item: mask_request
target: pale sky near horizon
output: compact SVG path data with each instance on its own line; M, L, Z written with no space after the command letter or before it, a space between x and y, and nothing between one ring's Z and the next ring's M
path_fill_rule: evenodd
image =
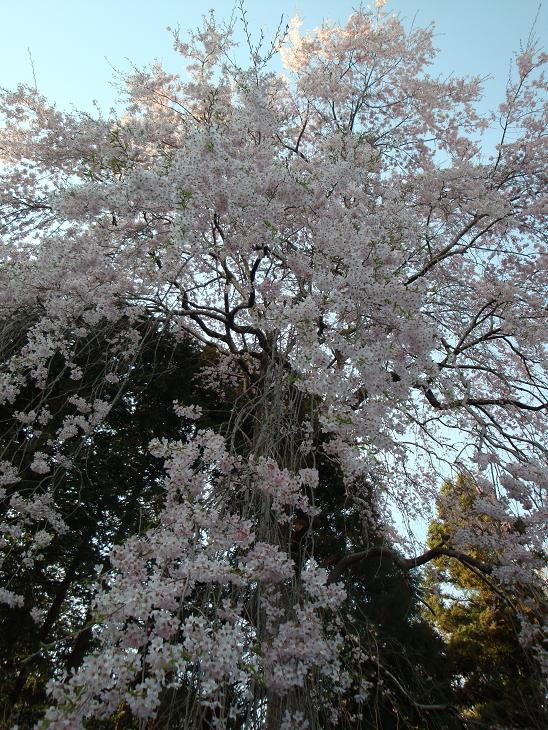
M165 27L180 27L181 31L198 26L202 15L213 8L219 18L229 18L234 0L48 0L0 0L2 27L0 47L0 86L12 88L19 82L33 83L31 55L39 91L63 108L76 107L90 111L94 98L105 111L115 102L116 92L112 85L113 68L126 72L131 70L131 62L142 68L158 59L172 72L181 69L181 61L172 49L171 38ZM544 47L548 46L548 8L540 6L538 0L388 0L385 10L400 14L407 26L436 23L435 45L441 50L434 70L443 74L492 76L487 82L485 107L495 107L501 101L513 53L519 50L520 42L525 42L538 11L535 33ZM249 0L245 3L252 28L263 28L267 37L274 32L282 13L287 19L298 13L303 19L305 28L316 27L326 18L344 23L358 2L317 0L296 0L258 2Z

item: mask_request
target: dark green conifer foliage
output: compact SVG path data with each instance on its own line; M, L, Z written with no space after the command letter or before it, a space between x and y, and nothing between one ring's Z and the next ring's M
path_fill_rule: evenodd
M226 417L226 405L196 384L195 376L205 362L194 344L177 341L152 320L137 325L144 339L138 360L128 367L122 381L111 386L110 397L119 392L107 419L88 438L84 448L73 459L73 467L45 478L26 468L23 481L15 486L21 491L53 487L56 503L69 529L45 548L39 560L33 566L17 565L17 551L1 566L6 575L13 576L9 589L33 599L27 603L41 606L43 614L37 623L24 608L12 609L0 604L0 727L32 728L46 702L45 687L47 680L67 669L76 669L93 644L90 609L97 573L108 568L108 551L110 547L143 530L154 520L161 498L162 463L149 454L148 445L153 437L182 439L195 426L178 418L173 409L173 401L203 405L205 414L200 426L218 426ZM108 350L105 338L113 333L99 326L78 354L77 362L85 363L85 380L75 383L61 359L52 358L50 380L56 384L48 393L48 404L54 418L36 437L45 441L55 433L65 413L62 406L73 393L85 399L95 396L95 378L105 367L104 357ZM5 431L4 453L12 459L20 445L10 437L6 416L0 412L0 433ZM23 411L38 395L30 389L21 394L15 407Z
M290 551L295 557L313 541L315 558L329 570L344 554L385 546L387 552L354 564L342 577L347 592L345 633L362 653L360 671L370 691L365 703L356 700L341 707L346 727L367 730L421 729L452 730L464 727L456 712L474 721L517 728L543 728L542 701L534 663L522 650L516 637L517 619L508 604L459 563L438 558L434 569L427 568L427 583L419 571L404 571L392 561L379 516L374 509L373 489L364 483L361 505L349 499L339 470L324 453L315 464L320 479L316 497L321 513L311 522L305 514L293 516ZM115 404L108 416L73 459L73 468L43 477L26 468L17 488L31 490L54 486L55 498L69 529L43 551L43 557L32 566L17 565L17 552L1 568L16 578L10 588L39 604L44 612L38 623L24 610L0 606L0 728L32 728L47 702L44 686L53 675L77 668L93 645L91 604L98 572L108 569L108 548L154 524L161 504L163 465L148 453L151 438L183 439L197 426L176 416L172 402L202 405L204 414L198 426L226 430L235 410L245 404L245 395L235 390L223 399L201 386L195 376L204 365L215 365L215 353L178 341L152 321L139 324L144 340L138 358L127 368L121 383L111 385ZM106 338L113 333L99 328L78 353L86 378L75 384L61 359L52 358L50 378L56 385L47 392L53 419L35 438L46 440L60 427L70 395L91 399L105 369ZM179 730L177 707L197 701L192 683L166 693L153 728ZM109 722L90 721L88 730L130 730L133 722L123 705ZM5 454L24 465L19 442L10 435L5 413L0 413L1 432L6 427ZM436 544L451 528L443 514L430 527L430 544ZM28 410L37 394L27 390L18 397L17 410ZM459 489L463 500L471 498L462 479L442 489ZM207 610L207 599L197 592L188 598ZM241 439L251 438L253 427L243 419ZM421 599L427 590L428 611ZM54 485L44 484L44 479L58 480ZM204 729L211 726L205 712ZM325 438L318 429L313 438Z
M440 713L421 712L416 705L448 704L451 691L451 679L443 642L421 611L421 575L401 570L387 555L370 558L353 566L343 577L347 598L346 614L352 621L345 626L345 631L353 636L356 646L360 646L368 658L361 665L363 676L370 685L370 695L365 704L345 707L348 725L360 730L373 729L393 730L407 728L459 728L458 724L450 712ZM384 546L390 549L381 533L381 520L373 508L366 520L361 509L349 500L340 473L326 457L318 466L320 477L318 497L323 511L314 521L316 538L315 555L322 556L325 565L332 564L343 554ZM363 503L373 505L372 489L363 485ZM361 720L349 720L360 711L364 714Z
M513 606L523 607L527 594L508 596L506 601L503 593L497 593L484 581L457 561L439 558L426 571L426 585L429 590L428 602L434 610L434 624L446 642L447 658L454 676L454 703L464 715L490 726L509 728L544 728L548 726L548 716L542 686L540 669L532 656L525 651L519 641L519 618ZM460 476L454 482L448 481L442 486L442 495L453 493L465 509L473 497L473 485L466 477ZM441 535L450 533L454 528L441 509L438 519L431 523L429 529L429 541L431 545L439 543ZM475 558L486 559L493 558L476 552Z

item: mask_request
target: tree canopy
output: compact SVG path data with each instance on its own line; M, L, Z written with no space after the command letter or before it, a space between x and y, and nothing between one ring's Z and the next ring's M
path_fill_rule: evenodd
M546 59L531 38L517 57L505 97L491 115L477 112L482 80L433 77L432 27L408 29L380 3L355 12L344 26L328 23L304 35L296 18L269 45L254 41L243 10L240 19L248 40L249 64L235 63L234 27L208 16L199 30L173 42L187 65L184 78L155 65L125 78L123 112L116 117L63 112L26 85L0 94L0 208L3 256L0 271L0 389L3 606L10 631L2 640L9 660L0 668L25 722L44 728L168 727L189 728L472 727L474 723L518 722L500 706L476 719L454 685L472 689L479 676L453 652L460 674L451 673L444 643L458 617L439 602L438 636L419 609L422 565L446 566L455 589L511 615L520 646L535 675L535 696L542 697L547 665L542 645L545 602L546 349L546 86L541 68ZM436 505L441 521L425 546L413 526L430 518ZM448 474L467 475L468 492L438 487ZM482 150L482 135L496 125L501 135L492 157ZM502 636L489 660L509 668ZM467 634L478 631L477 604L466 609Z

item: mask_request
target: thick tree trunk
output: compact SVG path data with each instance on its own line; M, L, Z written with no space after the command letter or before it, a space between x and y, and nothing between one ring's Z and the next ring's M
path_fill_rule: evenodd
M254 425L251 453L254 458L272 458L281 469L285 468L292 472L309 465L301 448L304 438L303 423L308 414L307 398L289 382L286 362L270 360L265 364L260 382L261 391L258 398L253 399L256 405L252 415ZM258 524L257 539L276 545L295 561L295 576L291 585L283 585L283 592L279 597L279 606L282 610L275 626L271 620L268 629L264 612L258 607L256 623L259 643L267 643L276 636L280 625L293 617L294 607L299 601L303 554L299 547L295 550L294 529L296 511L287 523L280 524L272 511L270 497L257 495L255 507ZM282 692L269 690L267 678L265 730L279 730L286 714L300 712L311 730L318 727L317 714L301 688Z

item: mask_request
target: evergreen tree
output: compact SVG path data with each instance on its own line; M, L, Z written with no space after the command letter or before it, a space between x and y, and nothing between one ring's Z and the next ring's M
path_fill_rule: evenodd
M65 670L76 670L94 645L92 601L98 576L110 568L108 552L132 534L142 532L157 519L157 504L162 498L161 479L163 470L148 448L151 437L184 438L195 428L188 421L186 431L173 409L173 401L202 405L203 411L199 424L223 431L236 402L245 414L245 397L236 386L229 389L230 401L203 387L197 377L199 369L216 364L215 352L175 340L154 321L139 324L145 341L137 361L127 368L123 382L112 385L121 391L108 415L62 475L53 474L56 504L70 529L45 548L40 560L16 569L17 551L2 564L6 575L16 575L10 585L43 609L35 619L23 608L0 606L4 630L0 636L2 661L0 687L1 727L32 727L47 705L46 683ZM362 659L357 663L365 689L376 698L364 714L361 701L340 708L349 728L378 728L417 727L417 722L433 728L432 719L418 716L414 702L446 699L449 689L441 642L421 615L418 602L419 581L397 567L390 558L382 555L365 561L345 575L347 621L344 628ZM316 464L319 476L317 499L321 510L313 525L317 561L329 568L344 552L368 545L378 548L385 544L380 518L373 511L368 518L348 499L341 470L324 453ZM76 384L62 364L54 375L55 387L48 392L48 406L56 416L35 438L46 440L57 428L69 398L91 398L102 362L106 338L113 333L98 327L91 341L81 346L76 362L86 361L85 377ZM175 692L165 691L155 727L180 727L173 709L195 701L192 683L183 683ZM297 511L291 530L289 553L300 563L299 552L306 551L311 525L307 513ZM90 721L89 728L116 730L132 727L132 719L123 703L109 721ZM7 418L3 445L15 459L19 444L12 440ZM42 478L27 468L24 489L36 489ZM15 406L22 410L32 408L32 392L22 392ZM251 437L252 427L243 417L239 434L242 442ZM362 485L367 504L371 502L371 489ZM207 605L207 601L195 594L191 600ZM205 715L204 728L215 717ZM402 687L395 678L406 677ZM322 439L319 428L313 438Z
M19 555L15 544L2 565L3 574L10 577L9 588L23 595L40 610L32 616L23 608L0 605L0 618L3 628L0 637L0 727L32 727L41 714L46 701L45 686L48 680L66 670L77 669L86 653L93 647L91 606L98 574L109 570L109 550L131 535L143 531L156 519L161 490L162 465L149 453L148 444L153 437L185 439L195 428L189 421L185 426L174 412L173 402L204 405L203 426L217 425L227 418L226 404L209 391L205 391L196 380L197 372L208 363L192 342L176 340L153 320L140 322L138 328L145 338L138 360L128 367L118 383L112 384L110 396L115 402L107 417L72 458L70 467L44 477L28 468L24 471L25 479L16 486L26 491L40 489L51 493L68 529L45 548L39 559L18 564ZM84 378L76 383L61 363L53 363L55 387L47 392L47 406L55 417L33 438L45 441L54 434L71 397L89 399L94 393L97 376L104 366L105 340L113 335L104 322L78 351L77 363L86 364ZM5 428L2 449L14 460L20 450L20 442L12 437L7 418L1 425ZM32 392L22 391L15 405L21 410L32 407Z
M530 586L515 587L511 593L499 591L482 576L459 562L441 556L428 566L426 584L430 595L428 601L434 612L433 623L446 642L447 659L454 675L454 703L465 715L484 723L511 728L544 728L548 720L548 715L542 688L540 668L532 655L525 650L519 640L521 610L526 612L531 590ZM458 502L466 516L476 497L474 481L462 474L453 481L444 482L440 496ZM438 545L441 539L450 540L451 534L465 526L465 517L458 522L447 514L442 503L437 518L429 525L429 543ZM483 519L486 529L493 529L494 518L486 515ZM506 525L507 529L522 530L521 521L517 517L513 525ZM484 560L489 557L484 550L475 550L475 557ZM539 576L539 592L543 586Z

